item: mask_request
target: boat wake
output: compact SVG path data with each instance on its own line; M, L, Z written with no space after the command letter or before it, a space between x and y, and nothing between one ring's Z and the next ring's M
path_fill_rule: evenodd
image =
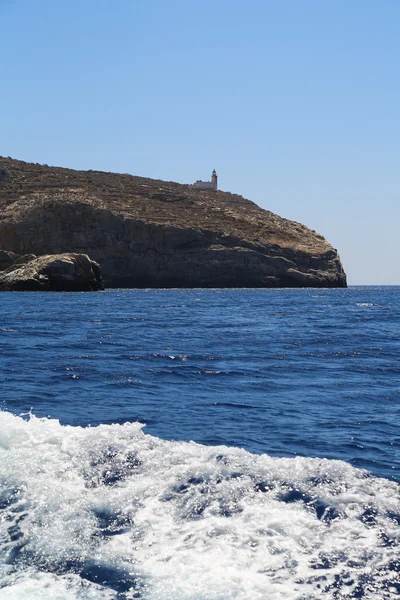
M296 600L357 598L390 599L400 594L400 490L398 484L369 474L342 461L300 458L273 458L267 455L257 456L240 449L167 441L144 434L141 424L103 425L93 428L61 426L57 420L19 417L0 411L0 593L2 600L76 599L221 600Z

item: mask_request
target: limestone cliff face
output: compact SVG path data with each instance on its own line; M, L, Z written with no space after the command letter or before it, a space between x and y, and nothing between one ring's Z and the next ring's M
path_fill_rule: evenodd
M0 157L0 249L22 254L56 254L68 252L85 253L100 264L105 285L112 287L346 287L346 277L336 250L320 235L301 224L284 219L239 196L224 192L193 190L189 186L131 176L91 171L87 172L37 165Z

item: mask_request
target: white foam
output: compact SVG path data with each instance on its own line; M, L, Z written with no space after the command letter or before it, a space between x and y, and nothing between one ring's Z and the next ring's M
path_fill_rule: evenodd
M81 578L76 575L70 575L66 577L58 577L49 573L30 572L28 571L24 573L23 577L15 576L12 584L2 587L1 592L1 600L76 600L78 597L86 600L111 600L115 597L115 593L111 590L106 590L100 586L82 582Z
M354 304L357 306L362 307L368 307L377 306L376 304L367 302L359 302Z
M194 443L169 442L144 434L139 424L100 426L95 428L63 427L56 421L31 417L28 421L0 411L0 547L2 600L38 599L145 598L151 600L292 600L320 598L352 597L361 585L365 599L390 598L396 585L396 562L399 558L400 493L397 483L373 477L343 462L323 459L280 459L253 455L241 449L202 446Z

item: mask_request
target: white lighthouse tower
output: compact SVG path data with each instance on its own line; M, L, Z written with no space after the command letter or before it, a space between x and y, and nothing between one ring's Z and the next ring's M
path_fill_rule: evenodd
M217 174L215 169L213 169L211 177L212 189L216 190L218 189L217 178Z
M206 190L210 190L210 189L215 191L218 189L217 176L215 169L213 169L211 177L211 181L206 181L198 180L193 184L191 186L192 188Z

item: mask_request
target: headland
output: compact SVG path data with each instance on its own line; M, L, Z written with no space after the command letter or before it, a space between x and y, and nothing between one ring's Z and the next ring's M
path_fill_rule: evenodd
M21 255L32 254L36 256L67 253L86 254L100 265L106 287L318 287L346 287L346 276L337 252L324 237L300 223L283 218L238 195L214 189L197 189L193 186L129 175L95 171L81 171L31 163L0 157L0 249Z

